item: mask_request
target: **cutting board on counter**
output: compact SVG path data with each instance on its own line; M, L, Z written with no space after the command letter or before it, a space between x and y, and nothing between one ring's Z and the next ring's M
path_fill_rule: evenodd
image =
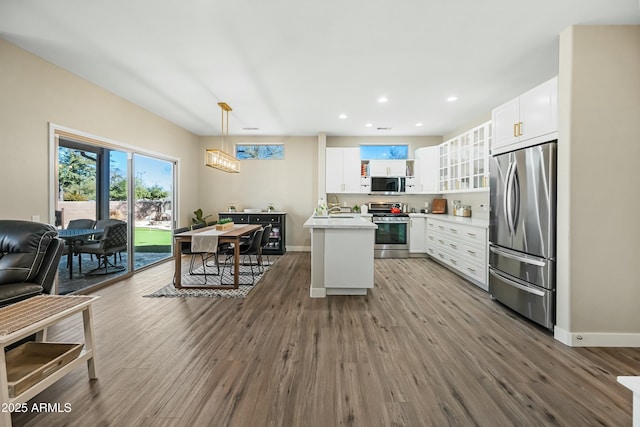
M447 199L433 199L432 204L432 212L430 213L437 214L444 214L446 213L447 203Z

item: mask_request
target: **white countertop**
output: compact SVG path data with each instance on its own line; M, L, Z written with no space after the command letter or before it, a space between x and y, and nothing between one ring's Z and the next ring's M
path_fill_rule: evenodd
M365 218L355 214L352 218L348 218L336 216L322 217L312 216L304 223L303 228L330 228L341 229L339 228L348 229L377 229L377 225Z
M449 222L483 228L489 228L489 219L487 218L466 217L462 217L445 214L427 214L427 219L431 218Z

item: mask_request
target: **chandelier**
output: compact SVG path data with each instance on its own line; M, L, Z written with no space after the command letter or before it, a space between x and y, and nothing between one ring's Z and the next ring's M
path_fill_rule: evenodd
M228 140L228 120L229 112L233 110L231 108L228 104L221 102L217 104L221 109L222 114L221 123L221 149L207 149L206 152L205 164L207 166L231 173L240 173L240 161L235 157L223 151L224 149L225 133Z

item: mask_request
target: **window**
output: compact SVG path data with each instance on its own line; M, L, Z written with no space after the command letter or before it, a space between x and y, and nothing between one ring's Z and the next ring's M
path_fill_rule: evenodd
M238 143L236 146L236 158L242 160L258 159L261 160L280 160L284 159L284 144L280 143L276 144L252 144Z
M401 159L408 159L408 145L360 145L360 156L361 160L378 160Z

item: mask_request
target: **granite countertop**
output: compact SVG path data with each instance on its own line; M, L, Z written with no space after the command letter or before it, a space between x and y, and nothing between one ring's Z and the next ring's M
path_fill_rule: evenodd
M304 223L303 228L313 228L356 229L377 229L377 225L359 215L353 215L351 218L335 216L322 217L314 216L309 217L307 221ZM351 214L343 214L347 216Z

